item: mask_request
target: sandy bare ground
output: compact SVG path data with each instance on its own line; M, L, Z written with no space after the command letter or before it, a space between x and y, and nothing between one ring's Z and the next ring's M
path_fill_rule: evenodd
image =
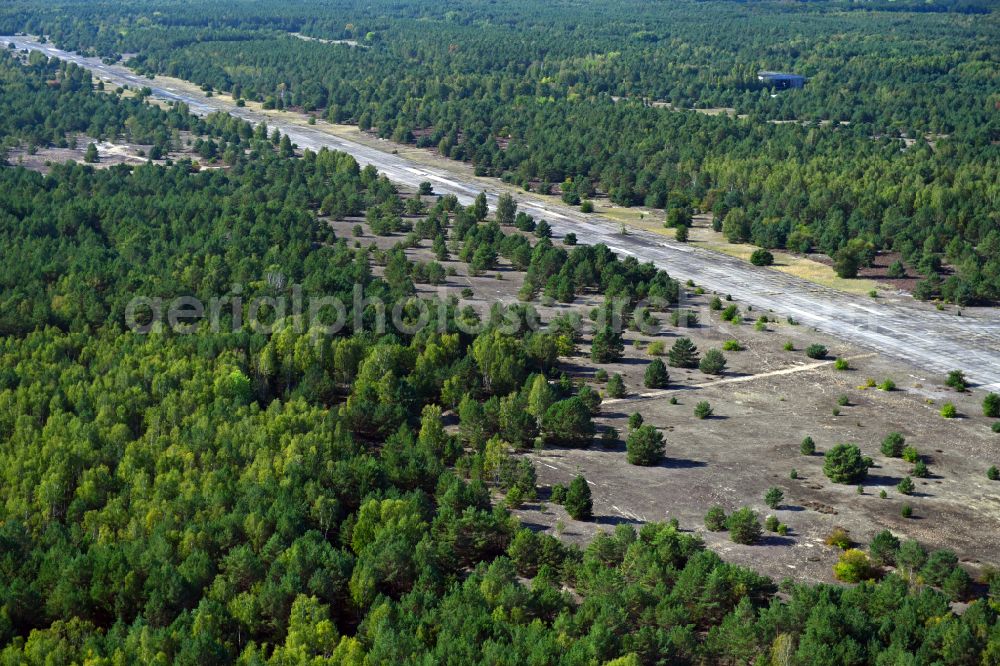
M43 147L30 151L22 147L15 148L7 152L6 160L9 165L22 167L43 173L48 173L53 165L70 161L100 169L122 164L140 165L149 162L148 153L153 146L133 143L121 140L103 141L81 134L69 137L69 147ZM155 163L162 164L171 159L191 158L197 160L198 156L182 145L178 150L170 152ZM90 143L94 143L98 153L98 162L87 163L84 158L87 147ZM192 138L187 131L181 134L181 142L184 144Z
M540 501L526 504L514 512L525 525L585 546L597 531L612 531L616 525L677 519L682 529L698 532L725 559L746 565L775 578L830 582L839 551L822 543L835 527L844 527L861 546L884 528L903 538L916 538L929 548L952 548L974 574L987 564L1000 565L1000 483L987 480L984 472L992 464L1000 464L1000 436L990 431L991 420L981 416L981 387L961 395L942 386L943 378L868 351L802 325L792 325L770 313L737 304L747 320L738 325L726 322L706 306L711 295L686 291L687 305L699 313L700 323L692 328L674 328L663 319L661 329L650 335L627 330L625 358L599 367L622 375L629 393L625 398L603 400L598 428L614 427L623 438L607 448L599 440L587 449L555 448L525 452L535 463L541 488ZM690 337L702 352L737 339L745 349L725 354L729 366L722 377L669 367L671 382L667 389L651 390L642 386L650 342L662 341L667 348L680 336ZM455 272L442 286L417 285L417 292L428 296L456 295L471 287L473 294L459 299L484 314L494 302L515 303L524 275L504 264L482 276L470 276L466 265L453 259L441 263ZM706 510L717 503L729 511L749 505L763 517L772 513L790 527L786 537L770 533L756 546L732 544L726 533L709 533L702 524ZM823 452L839 442L855 443L876 462L859 495L856 486L835 485L823 475ZM662 431L667 443L666 459L655 468L628 465L623 441L629 415L635 412ZM592 486L596 519L584 522L571 520L561 507L545 500L553 483L566 483L581 472ZM902 432L932 469L929 479L914 479L918 492L906 498L894 486L911 472L912 464L880 454L880 441L891 431ZM577 355L563 360L562 369L575 379L603 391L588 355L591 331L588 323ZM339 236L388 249L406 235L373 236L361 219L330 222ZM601 302L600 294L584 293L570 305L533 302L546 322L559 313L575 309L586 322L590 309ZM772 511L762 502L765 491L774 485L786 494L778 510ZM811 360L802 351L811 343L826 344L830 353L827 359ZM433 260L429 241L406 251L412 261ZM693 416L693 406L704 399L715 409L715 417L700 421ZM869 379L893 379L899 388L891 393L866 387ZM955 403L962 417L948 421L937 413L946 400ZM815 456L801 456L798 445L807 434L817 442ZM762 313L773 319L762 332L751 324ZM849 360L850 370L837 371L833 363L838 356ZM904 502L913 506L915 518L905 519L899 513ZM362 236L353 236L354 225L362 226ZM848 405L837 404L846 395Z

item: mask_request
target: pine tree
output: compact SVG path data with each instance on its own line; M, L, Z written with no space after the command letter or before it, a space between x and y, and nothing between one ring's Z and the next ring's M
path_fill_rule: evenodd
M582 475L577 475L570 484L568 488L565 501L564 506L570 516L576 520L589 520L592 516L593 505L592 501L591 492L588 483Z
M703 373L708 374L721 375L725 371L726 363L726 359L720 350L716 349L710 349L701 360L699 364L699 368Z
M897 554L900 548L900 541L888 530L884 530L875 535L869 546L869 550L871 558L880 565L889 566L895 565Z
M858 483L866 478L868 471L868 466L861 454L860 450L856 445L846 444L838 444L826 452L824 464L824 474L835 483L854 484Z
M705 522L706 529L714 532L725 531L727 523L727 518L722 507L717 505L711 507L706 514L704 523Z
M486 417L482 405L467 393L462 399L458 409L459 419L459 436L474 449L486 442L487 434Z
M880 449L883 455L890 457L901 457L905 446L905 438L900 432L891 432L883 440Z
M630 464L640 466L654 466L662 460L665 450L665 446L662 434L654 426L643 425L630 432L626 442L627 459Z
M433 242L432 248L438 261L446 261L449 257L445 239L443 235L439 234L435 238Z
M616 361L622 358L624 351L624 345L620 333L617 333L610 324L606 324L595 333L592 343L591 352L592 361L596 363L607 363Z
M698 366L699 360L697 352L697 348L691 340L685 336L676 341L669 352L668 357L669 365L673 367L684 368L694 368Z
M736 543L747 545L755 543L762 536L762 528L757 514L751 508L745 507L734 512L729 518L727 522L727 526L730 532L731 540Z
M621 374L615 373L608 381L606 389L608 397L615 398L621 398L625 396L626 390Z
M660 389L667 387L669 380L669 374L664 363L661 359L656 358L647 366L644 376L644 385L648 388Z

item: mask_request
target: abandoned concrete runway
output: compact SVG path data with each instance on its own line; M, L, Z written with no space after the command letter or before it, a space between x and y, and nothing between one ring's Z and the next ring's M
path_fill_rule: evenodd
M774 270L755 267L733 257L671 241L652 233L633 229L622 235L620 223L539 199L530 194L509 189L498 181L488 196L493 206L499 192L510 191L518 201L519 207L535 217L548 220L558 234L573 231L582 244L604 243L620 254L655 263L675 277L692 280L704 288L726 294L758 311L772 311L840 338L905 361L939 375L960 368L980 387L1000 391L1000 314L995 310L968 310L965 316L939 311L920 303L887 304L836 291ZM150 88L156 98L186 103L194 114L204 115L221 110L255 124L262 121L286 134L301 148L317 149L326 147L351 154L363 165L372 164L393 181L415 188L422 181L432 181L436 192L455 195L467 205L484 186L476 180L465 181L453 173L420 165L400 156L383 151L332 134L318 127L286 122L223 99L184 92L136 74L121 65L104 65L100 60L69 53L27 37L1 37L1 41L73 62L93 71L95 75L115 85Z

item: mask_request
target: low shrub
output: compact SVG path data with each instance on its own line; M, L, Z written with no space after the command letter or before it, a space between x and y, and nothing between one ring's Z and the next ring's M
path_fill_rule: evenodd
M829 546L839 548L842 550L848 550L853 544L848 532L844 528L836 527L831 532L825 539L824 543Z
M756 266L771 266L774 262L774 255L766 249L760 248L751 253L750 262Z
M717 505L710 508L706 514L705 519L705 527L710 531L717 532L726 530L727 517L722 507Z
M706 374L720 375L724 373L726 366L726 360L722 352L717 349L711 349L705 353L699 363L699 367L700 371Z
M705 401L700 401L696 406L694 410L694 415L699 419L706 419L713 415L714 411L709 402Z
M900 432L890 432L883 440L881 444L881 451L883 455L890 457L898 457L902 456L905 446L905 438Z
M952 370L949 374L945 382L946 385L958 392L965 392L967 388L967 380L964 374L961 370Z
M780 505L784 498L783 492L778 487L772 487L764 494L764 500L768 507L772 509L777 509Z
M851 583L856 583L874 578L875 572L867 555L862 551L855 549L851 549L844 552L840 557L839 561L834 565L833 569L835 577L842 582Z
M808 357L814 359L822 359L826 357L828 353L828 349L822 344L811 344L806 348L805 352Z
M912 477L907 476L898 483L896 487L898 492L904 495L911 495L915 489L915 485L911 478Z

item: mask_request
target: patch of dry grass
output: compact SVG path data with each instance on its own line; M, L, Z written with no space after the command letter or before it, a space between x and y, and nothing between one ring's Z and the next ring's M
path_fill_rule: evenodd
M844 279L837 276L832 267L821 262L775 250L771 250L775 260L772 269L827 287L840 291L857 295L866 295L873 290L886 289L886 286L869 279ZM751 244L730 244L721 233L715 232L708 226L696 226L691 230L689 242L700 247L749 261L751 255L758 247Z

